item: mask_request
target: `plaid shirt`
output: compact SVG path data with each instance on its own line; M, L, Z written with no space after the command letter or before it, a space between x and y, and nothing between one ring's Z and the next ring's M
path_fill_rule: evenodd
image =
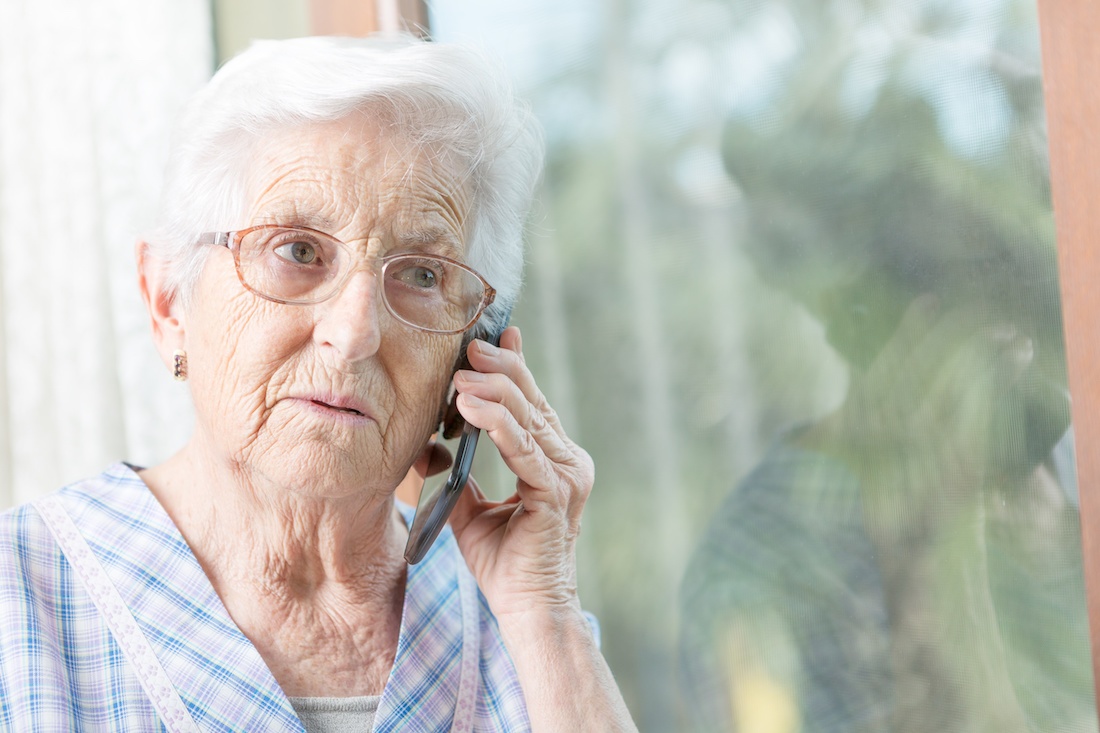
M97 477L67 487L56 494L119 591L201 731L302 731L302 724L256 649L235 625L179 531L137 475L125 464L115 464ZM15 731L98 730L125 731L163 730L162 724L106 624L36 510L28 504L0 515L0 728ZM449 731L455 714L463 656L464 633L458 574L469 573L447 528L422 563L409 567L397 654L375 717L374 731ZM517 676L484 597L478 592L477 660L476 693L472 724L475 731L522 731L530 728Z

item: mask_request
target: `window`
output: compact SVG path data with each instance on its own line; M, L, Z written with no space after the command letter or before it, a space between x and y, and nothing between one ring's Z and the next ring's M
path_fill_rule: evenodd
M713 1L432 3L434 37L483 43L503 56L546 127L549 150L541 209L533 219L527 293L515 318L525 329L529 359L572 433L596 457L599 479L585 517L581 596L603 621L605 651L642 730L842 731L865 730L1093 730L1096 725L1084 594L1035 7L1029 2L809 2Z

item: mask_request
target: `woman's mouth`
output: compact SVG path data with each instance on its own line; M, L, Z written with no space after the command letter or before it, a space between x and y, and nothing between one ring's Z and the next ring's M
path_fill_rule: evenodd
M318 400L310 400L314 405L336 411L352 415L363 417L365 416L363 412L353 408L334 405Z
M366 403L354 397L348 397L337 395L316 394L312 395L306 394L287 398L288 403L293 403L328 420L347 421L357 424L373 420L370 408Z

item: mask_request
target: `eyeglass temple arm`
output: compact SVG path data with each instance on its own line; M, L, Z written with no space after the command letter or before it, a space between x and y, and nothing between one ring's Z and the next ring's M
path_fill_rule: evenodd
M229 246L230 232L208 232L200 235L198 240L198 244L220 246Z

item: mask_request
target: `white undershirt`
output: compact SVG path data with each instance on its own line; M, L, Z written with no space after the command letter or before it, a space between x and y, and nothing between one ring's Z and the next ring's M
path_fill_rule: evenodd
M376 696L360 696L358 697L292 697L288 699L302 723L307 733L367 733L371 730L380 698Z

